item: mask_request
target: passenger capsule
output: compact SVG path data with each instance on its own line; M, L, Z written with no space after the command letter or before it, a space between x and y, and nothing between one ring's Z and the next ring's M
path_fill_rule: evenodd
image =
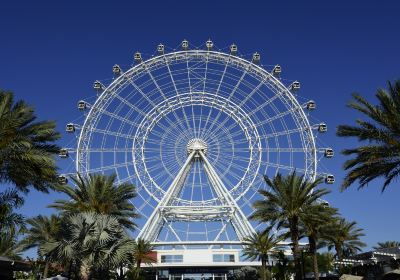
M272 71L272 73L274 76L278 76L280 75L282 70L281 71L281 66L279 65L275 65Z
M104 88L103 84L99 81L98 80L94 82L93 87L95 90L102 90Z
M159 44L157 47L157 51L159 55L160 55L164 54L164 50L165 48L163 44Z
M311 100L307 102L306 106L307 110L312 110L316 109L316 103L312 100Z
M112 69L113 73L116 75L120 75L122 71L119 65L115 64Z
M230 54L232 55L236 55L237 53L237 46L234 44L233 43L230 47Z
M293 91L296 91L300 89L300 82L296 81L295 81L290 85L290 89Z
M333 184L335 181L334 175L330 175L332 174L328 175L327 175L325 179L325 182L328 184Z
M213 42L209 39L206 43L207 50L209 50L210 51L213 47Z
M189 42L187 40L183 40L181 44L183 50L188 50L189 46Z
M58 176L57 180L59 184L63 185L68 183L68 180L66 176L62 175L61 175L59 176Z
M86 109L87 106L85 101L81 100L78 102L78 109L82 111Z
M334 156L334 152L332 148L326 148L324 152L324 157L328 158L332 158Z
M140 63L142 61L142 57L140 52L136 52L134 55L134 59L136 63Z
M322 133L327 132L327 125L324 123L320 123L318 126L318 131Z
M75 132L75 125L72 123L68 123L66 126L66 132L71 133Z
M260 54L256 52L256 53L253 54L252 61L254 64L259 64L260 62Z
M61 148L63 149L60 149L59 153L59 157L62 158L67 158L69 155L68 150L65 148Z

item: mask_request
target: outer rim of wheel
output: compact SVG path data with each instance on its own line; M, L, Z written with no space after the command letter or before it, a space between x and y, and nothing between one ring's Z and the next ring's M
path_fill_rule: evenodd
M306 129L300 132L302 138L304 147L304 141L308 142L310 147L309 162L306 166L306 174L310 180L315 180L317 172L317 151L312 129L306 116L302 108L296 99L287 87L283 85L280 81L260 66L242 58L217 51L197 50L187 50L168 53L148 59L132 67L116 79L108 86L107 86L91 108L83 124L78 140L76 170L81 173L87 174L90 170L90 166L85 155L85 148L91 140L91 135L90 128L99 116L99 111L95 108L100 108L110 100L117 94L118 89L126 85L126 81L133 75L147 68L156 67L165 64L166 59L177 60L186 60L188 56L196 56L200 58L214 59L222 63L231 63L241 69L258 78L259 81L264 81L275 94L284 102L290 102L292 106L298 109L296 113L296 121L301 122Z

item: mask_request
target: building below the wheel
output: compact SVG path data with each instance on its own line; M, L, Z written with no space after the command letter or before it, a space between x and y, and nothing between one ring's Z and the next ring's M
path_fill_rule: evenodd
M244 267L256 267L262 264L259 262L253 262L243 261L241 257L241 249L222 249L195 249L189 250L185 249L159 250L155 251L153 257L158 261L150 265L145 265L145 269L147 273L147 279L168 280L227 280L238 270Z

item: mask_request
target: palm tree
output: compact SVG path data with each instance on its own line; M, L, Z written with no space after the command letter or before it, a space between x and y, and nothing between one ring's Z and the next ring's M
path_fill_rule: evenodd
M19 231L25 229L25 223L23 215L14 213L14 208L18 208L22 206L24 202L23 198L18 194L17 190L13 189L8 189L5 191L0 193L0 233L8 235L13 236Z
M86 213L72 214L64 218L62 225L63 230L62 237L48 242L41 248L40 253L51 260L67 263L74 261L80 264L80 271L82 279L87 279L92 275L98 274L101 279L108 279L109 270L116 269L123 261L128 259L134 247L133 240L131 240L120 224L117 218L112 216L86 212Z
M19 247L23 250L25 250L36 247L38 248L38 255L45 258L46 263L43 275L45 279L47 276L50 263L46 255L42 254L44 246L46 246L49 242L53 242L61 238L62 231L61 230L61 222L60 218L56 215L52 215L49 217L40 215L33 218L28 219L27 222L30 227L26 232L25 237L20 241Z
M16 259L20 259L21 250L18 246L17 238L18 234L14 232L10 232L6 233L2 232L0 234L0 256L8 257L15 260Z
M35 122L36 118L34 113L34 109L22 101L14 102L12 93L0 90L0 182L8 182L12 183L20 190L27 192L30 185L40 191L47 192L49 188L53 188L57 181L57 169L54 156L59 152L59 148L53 143L61 136L55 130L55 123L52 121L47 121Z
M400 247L400 242L396 241L386 241L384 242L378 242L376 247L375 245L373 248L374 249L382 249L387 248Z
M382 192L392 181L392 180L400 175L400 129L399 125L400 121L400 79L393 84L389 82L388 90L380 89L375 93L380 105L373 105L358 94L353 94L354 101L347 105L363 114L370 120L356 120L357 126L345 125L339 125L337 132L337 136L348 137L355 137L361 142L367 142L366 144L352 149L345 149L342 154L349 155L354 155L355 157L346 161L344 165L344 170L349 170L342 185L342 189L346 189L353 183L358 180L359 182L359 188L363 188L371 181L382 176L385 180L382 188Z
M262 279L265 280L267 279L266 274L267 270L266 269L269 258L268 256L274 248L277 249L279 248L279 244L284 238L281 236L276 236L275 234L271 234L271 228L269 228L263 232L257 232L250 236L244 239L247 244L244 248L243 253L246 258L252 261L257 260L261 261L261 268Z
M334 217L337 213L337 209L328 206L324 204L317 203L317 204L309 206L307 215L304 215L301 221L301 231L308 237L309 245L309 253L312 255L314 276L316 280L319 280L318 257L317 254L318 247L317 245L321 237L328 226L334 221Z
M138 217L138 216L130 200L136 196L135 187L129 183L123 183L119 185L115 185L116 175L91 174L87 177L82 177L79 173L77 176L72 178L76 186L64 185L58 186L57 190L66 194L70 198L67 200L57 200L51 205L49 207L55 208L66 214L88 212L94 212L100 214L112 215L118 219L119 223L128 228L133 228L135 224L130 219Z
M351 222L346 221L344 218L337 218L331 225L327 230L325 238L328 242L328 250L335 248L337 258L340 262L345 257L352 255L359 251L361 251L361 247L365 247L367 245L359 240L360 238L366 234L363 233L363 229L357 228L357 224L355 221Z
M273 268L274 273L273 275L274 279L279 280L287 280L291 279L291 276L293 272L293 264L287 256L286 257L284 251L280 250L272 255L275 260L275 265Z
M132 257L133 261L135 264L133 271L135 279L139 278L140 273L141 269L141 264L144 263L148 264L153 263L157 261L151 254L151 253L154 249L154 248L151 244L151 243L143 239L139 238L138 240L135 240L133 247L132 253Z
M257 201L253 204L255 211L250 218L263 222L275 223L279 229L284 226L289 228L290 236L292 243L292 249L295 262L296 274L296 280L301 278L301 263L299 245L299 240L300 236L299 227L301 221L307 214L307 207L316 203L321 197L330 192L325 189L315 189L322 181L321 177L313 182L306 180L304 176L298 176L295 171L285 177L278 173L272 180L265 176L263 177L271 190L259 190L260 193L265 199Z

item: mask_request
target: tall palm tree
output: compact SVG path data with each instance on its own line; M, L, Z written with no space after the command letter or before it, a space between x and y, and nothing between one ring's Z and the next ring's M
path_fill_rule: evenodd
M267 266L267 263L269 259L269 255L273 249L279 249L279 244L284 238L281 236L277 236L271 233L271 228L269 228L262 232L257 232L250 236L244 239L248 244L244 248L243 253L246 258L252 261L257 260L261 261L262 266L261 267L261 275L262 275L261 279L266 280L267 278L266 270Z
M361 248L367 245L359 239L366 234L363 233L363 229L357 228L357 224L355 221L349 222L342 218L338 218L333 222L329 228L327 228L325 239L327 239L328 243L328 249L335 248L336 256L339 261L342 261L345 256L349 256L361 250Z
M21 241L19 245L21 249L25 250L36 247L38 248L38 255L45 258L46 263L43 274L45 279L47 276L50 263L48 257L42 254L43 249L49 242L53 242L61 238L62 231L61 228L61 222L60 218L56 215L52 215L49 217L40 215L33 218L28 219L27 222L29 226L24 237Z
M308 213L302 217L301 224L301 231L307 236L309 243L309 253L312 255L314 276L316 280L319 280L318 257L317 254L318 246L317 246L321 238L325 233L327 227L334 222L335 216L337 213L337 209L328 206L320 203L317 203L308 207Z
M133 241L127 234L117 219L113 216L87 212L87 213L72 214L64 218L62 225L63 230L62 237L48 242L41 247L40 253L45 256L54 261L60 261L65 263L69 263L73 261L80 263L80 270L82 279L87 279L92 275L96 273L103 279L107 279L109 271L118 267L123 261L128 259L134 247Z
M9 234L10 236L14 236L16 232L20 231L20 230L25 228L25 223L23 215L15 213L13 210L22 206L24 202L23 198L18 194L17 190L13 189L8 189L5 191L0 193L0 234Z
M325 189L316 189L318 185L322 182L322 179L318 179L313 182L307 180L302 176L298 176L295 171L285 177L278 173L272 180L266 176L263 177L271 190L259 190L264 199L257 201L253 204L255 211L250 218L263 222L268 222L274 224L279 228L287 226L289 230L292 243L292 249L295 262L296 274L295 280L301 279L301 262L299 244L299 236L300 238L299 226L301 221L307 214L307 207L314 204L323 196L330 192Z
M47 192L49 188L53 188L57 181L57 169L54 156L59 152L59 148L53 143L61 136L55 130L55 122L51 121L47 121L35 122L36 118L33 108L29 106L23 101L18 101L14 103L13 93L0 90L0 182L8 182L12 183L20 190L27 192L29 185L40 191Z
M346 189L353 183L358 180L359 184L359 188L363 188L371 181L379 177L384 177L383 192L392 180L400 175L400 91L400 79L393 84L389 82L388 90L380 89L375 93L380 104L376 105L371 104L359 94L353 94L354 101L347 105L363 114L369 119L365 120L356 120L357 126L345 125L339 125L337 132L337 136L348 137L356 137L358 141L367 143L356 148L343 150L343 154L348 155L354 155L355 157L346 161L344 165L344 170L349 170L342 185L342 189Z
M86 212L94 212L100 214L112 215L118 219L119 223L128 228L133 228L134 224L130 219L138 217L138 216L130 200L136 196L135 187L129 183L123 183L119 185L115 185L116 175L91 174L87 177L83 177L79 174L72 178L76 186L64 185L58 186L57 190L66 194L70 198L66 200L57 200L51 205L49 207L55 208L66 214Z
M374 249L382 249L387 248L400 247L400 242L396 241L386 241L384 242L378 242L376 247L375 245L373 248Z

